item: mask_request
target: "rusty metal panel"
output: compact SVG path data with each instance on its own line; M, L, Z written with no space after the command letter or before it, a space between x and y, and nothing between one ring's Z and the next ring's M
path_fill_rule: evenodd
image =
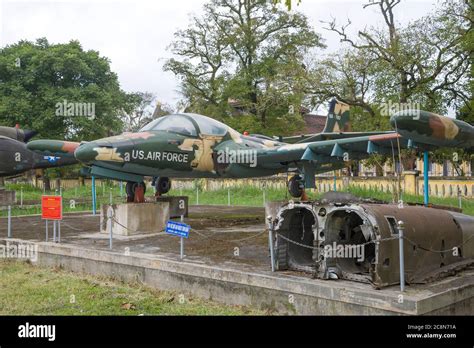
M324 200L313 202L293 202L283 205L274 218L275 226L275 241L277 260L277 269L284 270L289 269L314 272L314 276L325 279L344 279L368 282L377 288L398 284L400 279L398 221L403 221L405 226L404 239L405 278L408 283L424 282L434 278L448 275L474 262L474 217L450 211L416 206L401 206L390 204L368 203L359 201L342 200L342 202ZM336 256L325 257L324 249L331 244L345 246L356 246L363 249L364 259L359 260L352 256L340 258Z

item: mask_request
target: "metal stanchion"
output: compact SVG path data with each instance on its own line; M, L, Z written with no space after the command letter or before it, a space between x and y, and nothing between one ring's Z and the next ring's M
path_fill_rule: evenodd
M53 220L53 242L56 243L57 233L56 224L56 220Z
M272 272L275 272L275 263L273 241L273 226L272 217L268 215L267 219L269 234L269 244L270 252L271 264L271 268Z
M109 249L112 250L113 248L113 227L112 223L113 223L114 212L112 207L110 205L107 211L107 215L108 221L107 220L109 232Z
M184 238L182 237L180 237L180 255L181 261L184 257ZM184 217L185 216L181 215L180 220L182 222L184 222Z
M48 220L45 220L45 227L46 237L45 239L47 239L44 241L48 242Z
M462 209L462 192L460 188L458 188L458 196L459 208Z
M12 237L12 233L11 218L11 207L9 204L8 209L8 238L11 238Z
M96 189L95 178L96 177L92 176L92 203L93 215L96 215Z
M424 205L427 206L429 205L429 152L425 150L424 155L424 165L423 169L424 185Z
M404 293L405 287L405 278L404 259L404 246L403 242L404 228L404 222L402 221L398 221L399 244L399 249L400 269L400 291Z

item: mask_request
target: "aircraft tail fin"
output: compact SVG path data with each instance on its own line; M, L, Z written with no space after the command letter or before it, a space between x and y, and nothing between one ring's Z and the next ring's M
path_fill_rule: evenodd
M350 111L350 106L347 104L339 101L335 99L331 100L329 110L325 127L322 133L332 133L351 132Z

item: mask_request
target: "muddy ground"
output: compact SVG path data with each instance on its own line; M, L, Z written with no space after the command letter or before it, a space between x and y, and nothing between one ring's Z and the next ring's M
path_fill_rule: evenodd
M204 206L190 206L189 217L184 221L192 226L190 238L185 240L185 251L186 259L211 264L231 264L243 266L247 265L267 270L269 265L268 235L266 231L264 219L264 208L252 207ZM99 233L99 215L95 216L89 213L66 214L61 224L61 243L67 244L82 245L89 248L109 250L109 235ZM164 255L175 258L179 258L179 238L162 233L135 235L128 237L114 235L113 246L114 251L145 253ZM33 241L46 241L45 223L40 216L12 217L12 237ZM7 219L3 217L0 221L0 238L7 238ZM52 242L52 223L49 222L49 241Z

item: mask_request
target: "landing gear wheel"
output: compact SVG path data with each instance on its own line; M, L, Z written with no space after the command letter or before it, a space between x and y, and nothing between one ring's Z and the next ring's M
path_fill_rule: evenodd
M169 192L171 188L171 180L167 177L161 177L156 181L155 185L156 195L159 196L160 196Z
M302 177L299 175L295 175L289 180L287 185L290 195L295 198L301 198L304 193L304 185Z
M144 182L139 183L135 182L127 182L126 186L127 202L128 203L135 202L136 198L137 188L139 188L138 192L139 191L142 191L144 196L146 190L146 186ZM137 199L140 201L143 199Z

